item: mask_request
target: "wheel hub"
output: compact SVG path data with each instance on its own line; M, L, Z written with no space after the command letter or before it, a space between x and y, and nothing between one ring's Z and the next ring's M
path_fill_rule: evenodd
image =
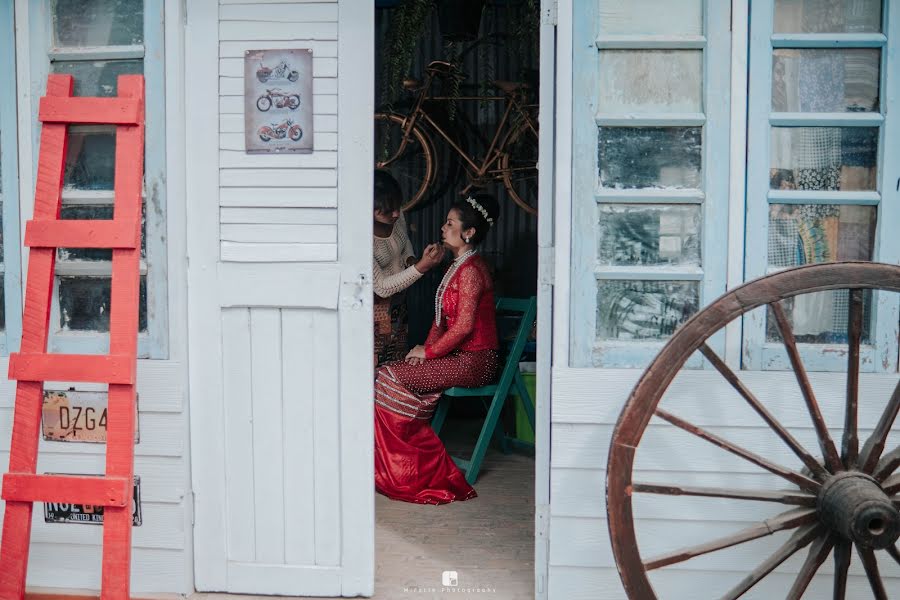
M820 518L824 524L844 538L866 547L874 549L883 549L891 547L900 536L900 513L875 479L859 471L846 471L834 475L825 482L818 496L818 507Z

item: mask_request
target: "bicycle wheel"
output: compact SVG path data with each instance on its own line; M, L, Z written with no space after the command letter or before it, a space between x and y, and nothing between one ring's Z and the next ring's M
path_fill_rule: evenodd
M511 198L520 208L533 215L537 215L538 197L538 172L537 168L538 152L538 136L535 122L523 119L505 138L501 146L505 150L499 161L500 176Z
M416 124L406 136L403 129L407 119L401 115L385 113L376 113L374 138L375 144L376 168L388 171L399 182L404 198L408 199L402 206L402 210L406 211L419 204L434 180L436 167L434 149L429 137L422 128Z

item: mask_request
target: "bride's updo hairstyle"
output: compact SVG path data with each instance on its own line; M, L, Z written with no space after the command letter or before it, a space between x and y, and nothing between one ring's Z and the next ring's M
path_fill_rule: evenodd
M475 234L470 238L470 243L474 245L480 244L497 221L499 214L499 204L493 196L488 194L476 194L457 201L451 206L451 210L456 210L460 216L463 232L470 228L475 228Z

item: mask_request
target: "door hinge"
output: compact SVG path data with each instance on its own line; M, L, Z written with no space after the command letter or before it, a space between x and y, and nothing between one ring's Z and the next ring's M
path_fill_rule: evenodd
M555 248L552 246L539 248L539 275L538 280L540 285L545 286L553 286L555 278Z
M541 14L541 25L558 26L558 0L553 0L551 1L544 1Z

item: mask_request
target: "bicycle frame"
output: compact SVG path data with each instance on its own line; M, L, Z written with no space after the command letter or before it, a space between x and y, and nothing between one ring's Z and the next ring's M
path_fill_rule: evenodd
M470 180L483 180L503 154L503 148L500 141L513 110L537 133L537 128L523 103L513 94L505 94L501 96L464 96L455 98L443 96L428 96L435 74L429 71L422 88L418 91L415 104L406 120L403 131L403 139L395 156L390 159L388 163L403 153L413 128L420 118L426 123L465 161L471 173ZM504 110L484 157L479 163L472 159L440 125L428 114L423 105L426 100L459 101L482 101L505 102Z

